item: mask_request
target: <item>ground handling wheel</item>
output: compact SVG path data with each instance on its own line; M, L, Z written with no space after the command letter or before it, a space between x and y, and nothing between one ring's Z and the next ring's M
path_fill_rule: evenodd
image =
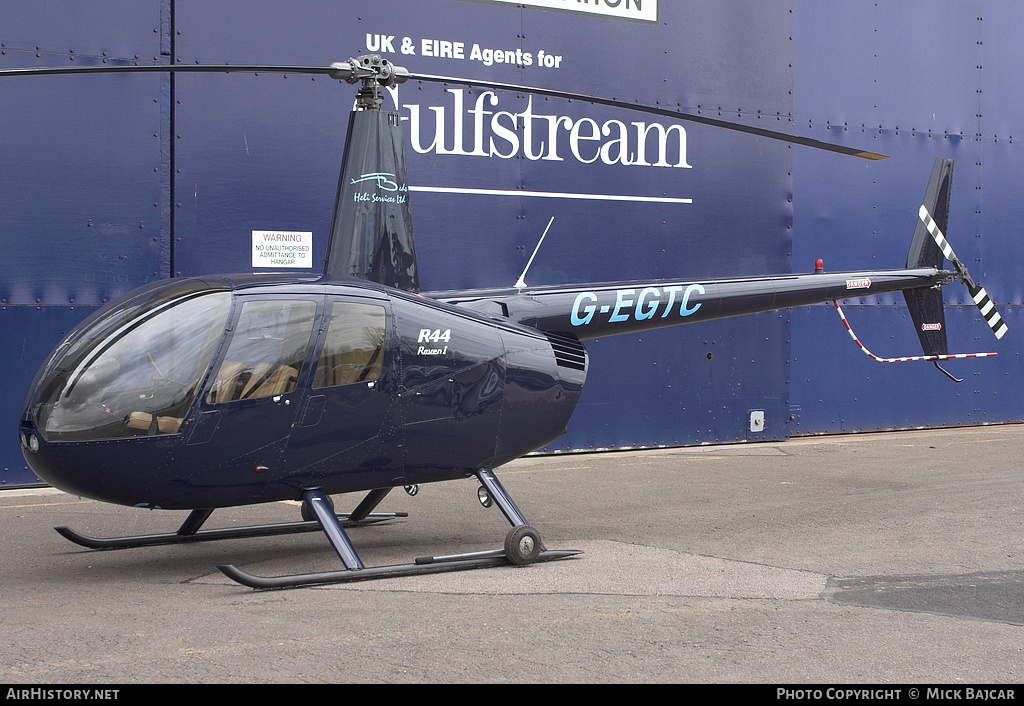
M517 525L510 530L505 539L505 551L506 557L513 565L526 565L535 562L540 554L542 545L539 534L530 525Z

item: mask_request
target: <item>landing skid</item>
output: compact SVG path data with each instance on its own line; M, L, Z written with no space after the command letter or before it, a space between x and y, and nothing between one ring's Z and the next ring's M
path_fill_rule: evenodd
M415 575L504 566L511 563L502 549L484 552L417 558L415 563L373 567L354 570L347 569L330 572L301 574L288 576L266 577L256 576L243 571L232 565L221 565L217 567L228 577L241 584L256 589L290 588L314 585L334 584ZM543 562L561 559L583 553L577 550L541 551L535 562Z
M230 565L218 565L219 569L229 578L243 585L257 589L276 589L349 582L500 566L509 564L520 565L563 559L583 553L576 550L548 551L542 543L539 535L528 523L499 481L489 469L480 469L476 474L482 485L479 495L486 508L491 502L496 503L512 526L506 537L503 550L499 550L418 558L413 563L366 568L348 537L342 524L331 508L329 498L319 490L309 490L303 493L304 504L312 513L345 567L338 571L267 577L255 576Z
M189 532L181 532L107 538L88 537L66 526L55 527L56 531L70 541L91 549L122 549L241 538L290 534L319 531L321 527L316 520L307 521L200 530ZM399 513L373 513L360 520L350 520L350 514L340 514L336 516L340 524L347 527L368 525L408 516L407 512Z

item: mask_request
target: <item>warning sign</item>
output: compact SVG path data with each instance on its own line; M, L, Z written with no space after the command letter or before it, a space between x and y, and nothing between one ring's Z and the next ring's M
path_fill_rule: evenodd
M252 268L312 268L312 232L258 231L252 231Z

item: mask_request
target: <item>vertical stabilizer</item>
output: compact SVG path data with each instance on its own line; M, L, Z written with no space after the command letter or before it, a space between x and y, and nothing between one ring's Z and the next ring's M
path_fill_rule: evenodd
M925 355L944 355L948 354L942 293L939 287L927 289L904 290L903 294ZM953 160L939 158L935 161L922 206L928 212L940 231L945 232L947 223L950 199ZM944 255L923 220L918 219L906 263L906 268L932 267L942 270Z

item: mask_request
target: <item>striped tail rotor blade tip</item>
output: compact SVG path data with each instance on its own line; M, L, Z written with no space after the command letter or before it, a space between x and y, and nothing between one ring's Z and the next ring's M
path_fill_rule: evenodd
M1001 339L1008 329L987 293L984 287L978 286L970 291L971 296L976 305L990 328L997 339Z
M919 216L945 257L950 261L966 281L970 295L990 328L997 339L1001 339L1009 329L996 309L994 304L983 287L974 283L970 278L965 267L957 258L950 245L924 205L919 208Z

